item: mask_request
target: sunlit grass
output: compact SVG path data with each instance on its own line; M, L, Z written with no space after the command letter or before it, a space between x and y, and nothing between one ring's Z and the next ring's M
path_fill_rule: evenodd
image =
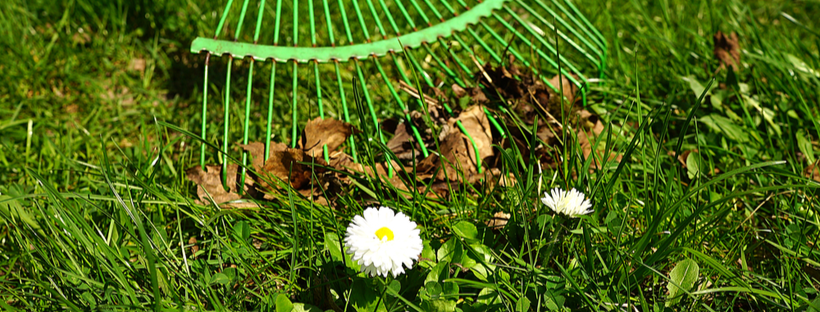
M195 186L185 180L185 169L198 163L199 139L180 130L198 132L203 58L186 53L187 44L196 36L209 36L222 2L202 4L179 0L144 5L121 3L14 1L0 5L1 72L6 76L0 88L0 308L13 311L170 309L223 311L272 310L303 303L329 310L512 310L657 311L804 310L819 309L820 271L818 186L804 169L820 156L817 97L820 83L816 7L798 2L581 1L577 4L609 40L609 66L602 83L591 86L589 110L603 117L605 127L596 145L624 156L596 170L568 131L564 147L556 151L565 161L556 169L542 168L515 148L502 150L502 171L515 177L516 184L505 187L489 183L452 190L448 201L406 192L375 177L358 177L331 206L317 204L293 191L283 190L257 208L227 209L194 203ZM358 275L340 240L351 218L376 202L402 211L420 226L425 248L414 268L396 279L371 279ZM576 188L591 197L594 213L575 219L556 217L539 199L552 187ZM730 76L713 57L712 36L717 30L738 32L743 49L741 70ZM367 131L358 135L365 164L386 149ZM511 216L501 231L484 225L499 211ZM691 267L691 259L699 267L697 277L679 277L677 271ZM676 156L696 150L697 158L679 160ZM277 141L289 134L284 126L276 134Z

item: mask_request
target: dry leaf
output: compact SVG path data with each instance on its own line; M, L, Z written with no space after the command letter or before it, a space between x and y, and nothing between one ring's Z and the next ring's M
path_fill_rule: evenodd
M242 149L248 152L251 157L253 167L256 172L262 172L265 163L264 152L265 145L261 142L251 142L247 145L239 144ZM284 151L288 149L287 145L281 143L275 142L271 142L269 154L272 155L279 151Z
M481 89L481 88L477 86L469 89L469 91L463 88L456 84L453 84L451 87L456 98L460 99L466 96L470 96L472 103L479 104L484 104L489 102L488 98Z
M473 87L470 91L470 95L472 99L473 102L479 104L484 104L489 102L489 100L486 95L482 90L480 87Z
M326 144L329 152L335 151L340 146L341 146L354 131L352 125L343 121L332 119L325 119L317 118L308 122L303 133L301 141L299 145L305 151L308 156L319 157L323 154L323 145Z
M468 94L466 90L458 85L459 84L453 84L452 83L451 88L454 94L457 98L462 98Z
M561 93L557 92L551 89L548 90L551 94L550 99L550 103L548 107L551 114L557 118L560 118L561 110L561 105L560 96L562 92L566 99L566 103L564 106L564 113L569 114L576 99L576 94L578 89L574 83L564 75L557 75L548 81L561 92ZM578 79L578 75L572 75L573 79Z
M317 173L323 171L321 166L327 165L324 161L318 158L309 157L302 149L286 148L283 150L275 150L271 149L271 154L269 158L265 163L261 174L271 177L275 177L287 182L295 189L299 190L308 186L311 178L312 169L316 169ZM260 179L259 184L268 189L270 186L264 179ZM318 166L311 166L310 163L314 163Z
M590 141L590 137L598 137L604 129L604 127L600 120L596 120L595 124L589 131L585 131L582 127L577 134L579 146L581 147L584 157L587 158L592 155L594 142ZM612 161L620 162L623 156L610 151L609 155L604 155L605 151L601 150L596 150L592 161L591 168L597 169L601 169L605 163Z
M146 60L141 58L134 58L136 59L131 59L128 66L128 70L142 72L146 69Z
M197 239L193 236L189 238L188 243L192 245L190 248L192 256L193 258L199 250L200 249L198 245L196 245L197 243Z
M560 134L561 129L559 125L545 122L543 119L539 119L539 123L536 134L539 140L549 145L552 145L558 143L556 136Z
M507 223L510 217L510 214L502 212L496 212L493 217L487 221L486 220L486 225L492 229L493 230L499 230L503 228Z
M492 133L489 121L485 113L483 106L477 105L469 108L461 112L458 118L449 120L448 125L453 129L458 129L456 123L460 121L467 133L471 136L475 143L481 158L484 159L494 155L492 144ZM471 145L467 152L472 159L476 159L475 150Z
M818 182L820 182L820 167L816 166L816 162L807 166L804 170L804 175L808 178Z
M186 177L197 185L198 204L203 204L210 203L209 194L217 204L224 208L230 207L235 208L257 207L256 203L248 202L224 204L223 203L240 199L242 196L237 193L238 189L238 165L233 164L227 166L227 184L230 190L226 191L223 187L222 180L222 169L220 165L207 165L204 171L201 166L197 165L186 170ZM251 195L248 197L253 197L257 194L254 185L254 180L246 174L244 181L244 194Z
M714 48L714 55L720 62L719 69L724 68L727 66L731 66L736 73L739 69L740 64L741 50L737 34L734 32L730 33L728 36L720 31L718 31L714 36L713 40Z
M439 166L443 166L443 170L439 170L435 178L440 181L448 180L455 181L463 181L464 176L468 177L476 171L475 159L471 157L468 149L472 148L468 138L461 133L453 131L440 143L440 157L434 154L432 154L423 160L419 165L419 171L428 172Z
M401 160L412 160L415 155L416 159L422 155L421 151L417 147L418 145L414 142L415 138L410 134L411 132L410 127L408 123L399 123L397 126L393 137L387 142L386 146Z
M682 164L682 168L686 169L687 167L686 161L691 153L693 152L698 153L698 149L693 149L695 150L687 150L678 155L677 160ZM673 151L669 151L669 156L674 156L675 152Z
M504 187L514 187L517 181L513 173L509 173L505 175L499 168L491 168L487 171L484 172L488 174L498 178L497 182L499 186ZM486 179L494 183L495 179Z
M474 74L474 77L478 78L478 81L486 87L495 89L499 93L507 100L515 100L525 98L527 86L523 80L516 79L505 67L501 66L493 67L489 62L480 71ZM496 96L495 94L491 94L491 96Z
M372 177L375 176L388 177L389 168L387 163L377 163L374 165L365 165L360 163L354 162L352 157L346 154L343 154L338 157L331 160L330 166L337 169L359 174L365 174ZM395 172L400 171L404 171L404 166L391 159L390 164Z

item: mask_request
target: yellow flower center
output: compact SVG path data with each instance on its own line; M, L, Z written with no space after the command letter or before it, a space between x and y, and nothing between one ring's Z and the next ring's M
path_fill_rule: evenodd
M394 235L393 231L386 227L381 227L383 228L378 229L375 233L379 240L383 240L386 236L387 237L387 241L391 241L394 239Z

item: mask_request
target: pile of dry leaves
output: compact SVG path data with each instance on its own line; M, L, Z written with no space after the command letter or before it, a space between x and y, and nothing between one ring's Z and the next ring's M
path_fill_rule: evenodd
M599 134L604 128L600 118L576 105L577 88L565 77L557 76L546 82L531 73L520 70L511 58L508 66L487 66L474 74L475 81L482 86L468 89L453 84L450 93L431 87L421 91L403 83L400 88L425 104L419 110L408 112L409 120L385 120L380 123L382 134L390 138L385 145L397 159L392 159L383 153L375 158L390 160L366 166L356 162L339 147L357 131L352 125L338 120L317 118L308 122L295 149L281 143L272 143L267 161L264 156L264 144L259 142L239 146L251 155L253 172L246 175L242 187L238 165L227 166L227 190L223 188L221 165L196 166L187 170L187 178L196 183L200 203L216 202L226 207L256 206L252 201L235 201L244 198L271 200L287 185L309 199L324 204L331 202L343 191L354 188L352 180L365 176L376 177L402 191L414 191L429 197L447 198L450 189L460 189L465 184L485 183L507 185L515 183L511 176L501 177L503 161L493 145L505 148L517 147L526 162L537 161L544 167L556 168L561 158L557 153L564 139L577 141L585 157L589 157L593 150L590 138ZM493 113L504 132L491 125L487 112ZM536 121L538 142L529 142L533 135L530 131ZM450 112L450 107L458 107L456 103L469 103L465 109ZM323 145L327 145L330 161L326 162L323 156ZM620 156L608 155L607 160L620 160ZM425 157L422 146L430 153ZM600 153L594 159L605 159ZM594 166L599 169L601 164L595 161ZM538 159L528 159L532 153ZM393 175L387 174L392 166ZM422 139L417 141L415 133Z

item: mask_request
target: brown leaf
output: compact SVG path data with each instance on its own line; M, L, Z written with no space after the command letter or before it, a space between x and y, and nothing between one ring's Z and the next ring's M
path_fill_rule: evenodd
M439 170L435 178L440 181L446 180L457 181L463 181L464 176L468 177L476 171L475 159L470 157L468 150L472 147L467 137L460 132L452 131L440 144L440 149L441 157L432 154L420 162L419 167L419 171L430 172L441 165L444 170ZM423 168L431 168L424 171Z
M463 98L463 97L468 95L467 91L463 88L461 87L457 84L452 84L451 87L455 96L458 98Z
M298 190L297 192L307 199L311 201L315 204L326 206L329 206L329 200L322 195L322 191L319 188L315 187L313 188Z
M726 68L726 66L731 66L736 73L739 69L740 64L741 50L737 34L735 32L731 32L728 36L720 31L718 31L714 36L713 40L714 48L714 55L720 62L719 69Z
M308 156L319 157L323 154L323 145L326 144L329 152L335 151L338 147L342 145L353 132L353 126L343 121L332 119L325 119L317 118L308 122L303 133L301 141L299 145L305 151Z
M197 244L197 239L193 236L189 238L188 243L188 244L193 245L190 247L191 251L192 257L196 255L200 248L199 247Z
M598 137L604 128L600 120L599 119L589 131L585 131L583 128L579 130L577 134L579 146L580 146L583 152L584 158L588 158L592 155L594 142L590 141L591 136ZM604 155L605 151L603 150L596 150L593 158L591 167L595 169L601 169L605 163L612 161L620 162L623 156L610 151L609 155ZM599 149L601 144L598 145Z
M525 90L526 88L523 82L515 78L505 67L501 66L494 67L488 62L484 67L484 68L475 74L474 76L478 78L479 82L489 88L493 88L501 94L506 100L515 100L524 98L526 94Z
M289 183L295 189L299 190L308 186L311 178L312 169L316 169L317 173L323 171L321 167L327 165L324 161L318 158L313 158L309 156L301 149L289 148L282 150L277 150L271 149L271 154L268 160L264 164L262 174L278 178ZM266 188L271 186L261 178L259 184ZM307 163L314 163L318 166L314 167Z
M397 126L393 137L387 142L386 146L397 156L399 160L411 160L415 157L419 157L423 154L421 152L417 147L419 146L414 142L415 138L411 134L410 125L407 123L399 123Z
M477 87L473 87L470 91L470 95L472 99L473 102L479 104L484 104L489 102L489 100L486 95L482 90L481 88L476 86Z
M682 164L682 168L686 169L688 167L687 166L686 162L690 154L693 152L697 153L699 149L696 149L692 150L687 150L678 155L677 160ZM670 150L669 154L670 156L674 156L675 152Z
M485 222L485 224L493 230L499 230L503 228L507 223L510 217L510 214L502 212L496 212L492 218Z
M190 180L198 185L197 190L198 199L197 203L205 205L210 202L208 195L209 193L215 203L220 204L242 198L238 193L238 181L239 183L238 165L233 164L227 166L227 183L229 190L227 191L223 188L221 166L217 165L207 165L203 171L202 167L197 165L186 170L186 177ZM243 193L253 197L257 194L254 186L254 180L246 174L244 181ZM248 202L241 203L232 203L219 206L225 208L229 207L236 208L258 207L255 203Z
M578 89L575 84L570 81L565 75L557 75L548 81L551 84L561 92L566 99L566 103L564 106L565 115L571 112L572 106L575 102ZM549 89L551 102L549 106L550 113L560 119L561 109L561 93L554 91L556 90ZM578 79L577 75L572 75L573 79Z
M517 181L513 173L507 173L506 175L498 168L490 168L489 173L491 175L498 178L497 182L499 186L504 187L514 187ZM496 181L493 179L488 179L488 181Z
M128 66L128 70L142 72L144 72L146 68L146 60L141 58L133 58L135 59L131 59Z
M387 163L377 163L374 165L364 165L360 163L354 162L352 157L346 154L344 154L331 160L330 167L332 167L340 170L344 170L352 173L365 174L372 177L376 176L387 177L389 170ZM403 171L405 167L395 161L391 160L391 164L394 171Z
M250 154L252 161L253 168L258 172L261 172L263 169L265 161L264 154L264 143L260 142L251 142L247 145L239 144L242 149L246 150ZM288 149L287 145L283 143L271 142L270 150L269 154L272 155L278 151L284 151Z
M478 150L480 157L484 159L494 155L492 144L492 133L489 121L484 110L483 106L477 105L469 108L461 112L458 118L450 120L448 123L452 129L458 129L457 122L460 122L466 131L474 141ZM467 151L472 160L476 160L475 149L470 145Z
M820 182L820 167L816 166L816 163L812 163L807 166L804 170L804 175L808 178L818 182Z
M511 74L519 76L523 75L521 71L518 68L518 67L515 62L516 58L513 54L509 54L508 57L509 64L508 66L508 70Z
M561 128L557 125L550 123L544 122L544 119L539 119L539 123L536 134L539 139L540 140L549 145L556 144L558 141L555 135L560 135Z
M432 154L418 163L417 170L420 175L436 173L436 180L441 181L446 180L464 182L470 181L470 177L477 172L476 153L476 147L481 158L486 159L494 154L492 146L492 134L489 122L482 106L474 106L462 112L459 117L449 119L446 126L442 127L440 138L439 154ZM474 148L469 138L461 132L457 124L460 123L476 144ZM437 170L441 167L445 170Z

